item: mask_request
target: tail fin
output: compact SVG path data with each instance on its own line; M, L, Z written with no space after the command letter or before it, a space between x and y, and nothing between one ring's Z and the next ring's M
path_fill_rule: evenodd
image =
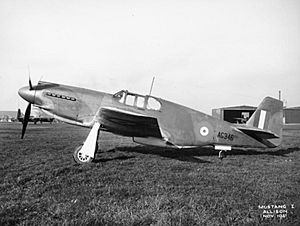
M23 116L22 118L23 114L22 114L20 109L18 109L17 116L18 121L22 121L21 122L23 121Z
M266 145L270 147L274 146L278 146L281 144L282 138L283 116L283 102L279 100L270 97L266 97L261 103L253 114L247 122L246 125L249 127L256 128L274 133L277 137L278 138L268 139L268 145Z
M18 120L21 116L21 110L19 108L17 114L17 118Z

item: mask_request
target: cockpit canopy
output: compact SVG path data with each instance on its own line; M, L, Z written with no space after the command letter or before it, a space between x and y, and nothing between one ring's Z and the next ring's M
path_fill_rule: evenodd
M119 101L121 103L130 106L134 106L138 108L144 109L153 110L159 111L161 108L161 104L157 99L153 97L148 95L144 96L139 94L132 93L126 90L121 90L113 95L113 97Z

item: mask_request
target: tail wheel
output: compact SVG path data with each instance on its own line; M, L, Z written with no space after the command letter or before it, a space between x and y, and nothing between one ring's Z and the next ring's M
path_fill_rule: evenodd
M219 152L219 159L221 160L226 157L226 152L222 150Z

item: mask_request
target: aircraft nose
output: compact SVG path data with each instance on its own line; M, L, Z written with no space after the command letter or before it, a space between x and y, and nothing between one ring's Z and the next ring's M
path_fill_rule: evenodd
M19 89L18 93L22 98L31 103L34 103L35 90L30 90L29 86L25 86L27 87L21 87L23 88Z

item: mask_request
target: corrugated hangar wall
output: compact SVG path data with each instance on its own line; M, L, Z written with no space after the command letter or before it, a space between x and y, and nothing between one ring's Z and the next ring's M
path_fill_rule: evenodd
M284 109L284 113L285 121L286 124L293 124L295 123L300 124L300 107L295 107L291 108L288 108Z

